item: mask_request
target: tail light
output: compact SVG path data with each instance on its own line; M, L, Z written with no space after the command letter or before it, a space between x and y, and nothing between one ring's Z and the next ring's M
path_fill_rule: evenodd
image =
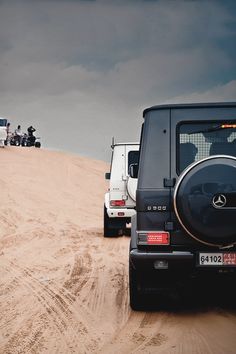
M236 128L236 124L223 124L222 123L221 128L227 128L225 129L230 128Z
M139 232L138 235L138 241L139 245L169 245L170 243L170 236L169 232L163 231L157 231L153 232Z
M125 206L125 200L111 200L110 202L110 206Z

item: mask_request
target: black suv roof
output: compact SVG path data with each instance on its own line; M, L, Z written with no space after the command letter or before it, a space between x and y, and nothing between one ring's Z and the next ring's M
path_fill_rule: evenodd
M143 117L150 111L154 110L169 109L176 108L174 109L191 108L198 108L207 107L211 108L212 107L214 108L219 107L224 108L222 107L227 107L236 106L236 102L218 102L214 103L192 103L186 104L188 103L182 104L167 104L151 106L152 107L146 108L143 112Z

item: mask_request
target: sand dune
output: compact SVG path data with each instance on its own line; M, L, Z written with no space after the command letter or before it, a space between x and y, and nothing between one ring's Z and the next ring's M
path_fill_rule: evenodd
M218 309L190 312L132 312L129 307L128 296L128 256L129 238L104 239L102 234L103 210L103 199L106 186L104 175L108 168L106 163L67 154L37 149L19 148L9 147L0 151L0 179L1 193L0 216L0 267L1 271L0 288L0 353L156 353L235 353L236 343L236 315L230 311Z

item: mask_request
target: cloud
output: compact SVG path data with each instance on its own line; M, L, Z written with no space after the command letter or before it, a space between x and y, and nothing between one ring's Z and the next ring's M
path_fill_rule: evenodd
M221 2L195 1L101 1L50 0L38 1L23 1L0 2L0 114L8 116L14 124L36 124L47 146L69 150L107 159L107 147L110 143L110 137L115 134L119 140L135 140L139 137L142 109L150 105L173 100L192 100L201 98L226 100L233 99L236 75L236 49L232 45L236 38L235 16L232 7L226 6ZM65 135L65 125L70 133Z
M172 97L171 100L167 100L165 103L188 103L221 102L235 102L236 98L236 80L233 80L224 85L218 85L208 90L201 92L194 92L180 96Z

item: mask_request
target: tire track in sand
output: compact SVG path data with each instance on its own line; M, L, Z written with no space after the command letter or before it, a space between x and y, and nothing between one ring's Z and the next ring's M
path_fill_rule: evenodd
M158 314L159 320L157 322L157 314L153 313L137 312L130 311L130 315L125 324L120 331L115 334L113 338L103 347L99 353L104 354L109 354L111 353L116 354L123 353L121 354L142 353L155 353L159 351L159 347L167 342L168 338L162 330L162 326L163 322L167 317L163 314Z
M56 328L60 338L64 343L64 349L60 348L59 352L63 354L63 351L74 353L79 351L81 353L86 353L90 352L95 344L91 346L91 342L88 348L80 339L81 336L86 335L88 331L86 324L83 323L81 319L74 318L75 311L72 307L74 301L72 297L67 294L64 294L63 290L58 290L48 285L43 284L33 276L33 272L27 268L22 268L11 261L10 260L9 267L5 269L9 272L15 272L16 276L16 281L20 284L22 284L30 290L36 298L47 314L47 318L50 325Z

